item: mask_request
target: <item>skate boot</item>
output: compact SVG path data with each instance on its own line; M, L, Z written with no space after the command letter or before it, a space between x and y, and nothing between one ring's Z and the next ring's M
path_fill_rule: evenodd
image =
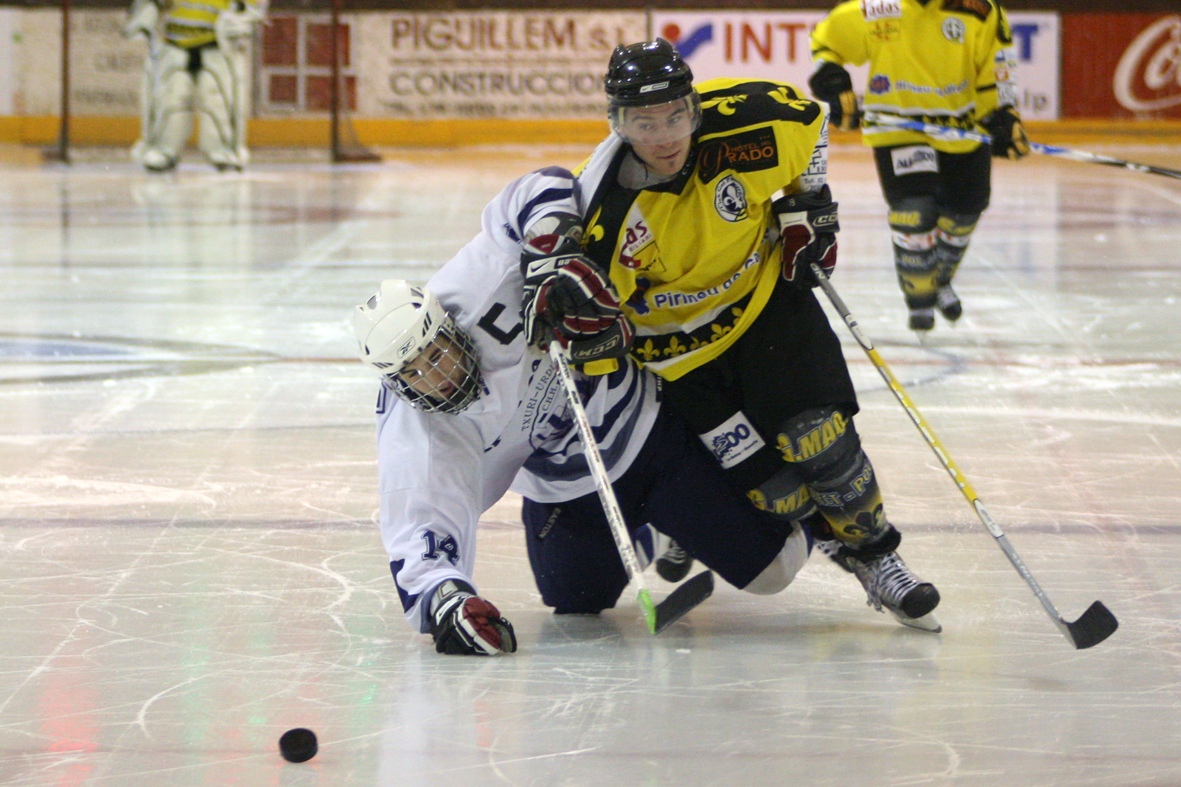
M909 317L908 326L911 330L923 332L933 330L935 321L933 308L912 308L909 309Z
M144 151L142 158L142 162L145 168L151 172L161 173L170 171L176 168L177 164L177 159L156 148L149 148Z
M962 316L962 303L950 284L944 284L939 287L936 293L936 306L942 316L950 322L954 322Z
M848 573L854 573L845 554L842 550L842 543L835 539L816 539L813 544L814 547L817 551L826 556L835 564Z
M685 578L691 569L693 562L693 558L673 540L669 540L668 547L664 553L657 559L655 565L657 574L664 580L673 583L679 582Z
M873 606L879 611L885 608L903 625L935 632L941 631L941 626L931 613L940 601L939 593L932 584L921 580L911 572L895 551L863 561L855 556L846 557L848 563L866 591L868 598L867 604Z

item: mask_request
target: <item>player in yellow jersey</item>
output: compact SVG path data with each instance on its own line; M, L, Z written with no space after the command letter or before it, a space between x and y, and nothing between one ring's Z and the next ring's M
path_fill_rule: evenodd
M838 340L814 294L810 262L830 272L836 261L837 207L826 184L826 111L787 83L720 79L693 86L691 70L669 42L658 39L615 49L605 81L612 133L577 172L582 212L580 227L565 234L580 240L579 277L601 305L604 329L621 307L633 326L634 335L611 335L598 346L572 332L544 288L528 284L538 263L528 261L525 315L581 340L592 351L579 360L595 360L630 342L632 356L663 378L665 399L684 416L730 477L760 507L785 519L805 522L814 535L829 541L827 551L861 580L873 605L889 609L904 624L938 630L931 613L940 598L935 588L912 574L896 553L901 536L886 518L876 477L852 423L858 404ZM582 270L588 266L608 276L612 297L601 296L599 282ZM547 341L545 331L530 331L535 340Z
M863 108L869 117L874 112L967 130L980 123L992 136L991 155L1016 159L1029 153L1029 146L1016 105L1016 57L1007 18L996 0L849 0L838 5L813 30L811 45L815 68L809 83L815 97L831 105L830 123L848 131L861 126L865 143L874 148L876 165L889 212L896 271L909 311L909 327L920 332L933 329L936 309L952 323L962 315L962 305L951 284L981 214L990 203L990 149L974 141L938 139L863 120L846 65L870 64Z
M150 171L164 172L174 168L191 133L193 113L198 115L198 144L208 159L218 170L241 170L248 158L245 131L248 89L247 43L256 24L264 18L266 5L259 0L134 0L125 29L127 35L144 34L150 47L145 65L143 129L132 154Z

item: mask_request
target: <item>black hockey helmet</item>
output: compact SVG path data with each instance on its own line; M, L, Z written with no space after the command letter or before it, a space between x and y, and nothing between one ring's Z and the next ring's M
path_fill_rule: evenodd
M616 47L609 62L608 71L604 79L605 90L611 106L626 107L645 106L670 102L692 92L692 71L672 44L662 37L651 41Z

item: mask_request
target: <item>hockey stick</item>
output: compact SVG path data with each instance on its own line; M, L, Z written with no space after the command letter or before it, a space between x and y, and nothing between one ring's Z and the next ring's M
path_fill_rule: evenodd
M909 396L869 340L861 331L856 321L820 267L813 262L811 269L819 284L873 364L980 519L1019 574L1029 586L1055 624L1077 649L1090 648L1108 638L1118 627L1118 621L1103 603L1096 600L1075 622L1068 622L1060 614L991 516L964 475L959 469Z
M1154 174L1181 180L1181 171L1123 160L1103 155L1062 147L1029 142L1031 150L1037 153L1065 158L1072 160L1113 166L1148 174ZM918 132L933 138L970 140L985 143L991 143L991 137L987 134L913 120L891 115L867 111L864 118L869 122Z
M713 573L704 571L681 585L659 604L654 604L646 584L607 471L567 361L558 344L554 341L550 346L550 354L567 395L583 445L583 449L620 556L629 579L638 586L638 602L650 632L655 636L710 596L713 590Z

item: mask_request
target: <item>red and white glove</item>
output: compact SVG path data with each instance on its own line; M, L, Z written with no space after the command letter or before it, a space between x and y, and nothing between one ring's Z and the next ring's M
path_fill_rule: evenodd
M438 653L457 655L493 655L516 652L515 634L511 624L493 604L478 596L470 585L460 580L448 580L438 587L431 599L430 630Z
M818 190L795 194L775 200L772 206L778 216L783 240L783 260L782 275L785 280L805 287L814 287L818 284L809 266L816 262L827 276L835 267L837 258L838 204L832 200L830 187L826 184Z
M543 348L555 339L572 362L581 364L626 355L631 346L633 331L630 322L622 312L618 295L607 277L592 261L581 255L564 255L544 260L545 277L537 276L534 281L526 273L526 300L523 311L526 334L531 345ZM534 270L540 272L543 266L535 263Z

